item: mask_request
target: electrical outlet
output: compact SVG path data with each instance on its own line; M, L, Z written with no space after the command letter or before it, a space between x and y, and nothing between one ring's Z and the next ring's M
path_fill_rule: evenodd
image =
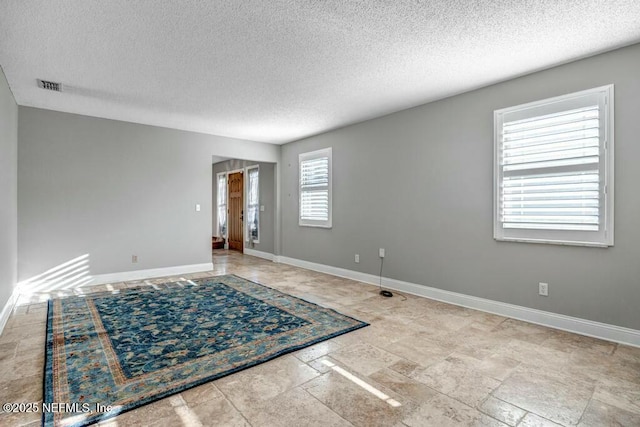
M385 256L385 249L383 248L379 248L379 256L380 258L384 258Z
M138 259L137 255L132 255L132 261L130 262L135 263L139 262L138 261Z
M360 261L360 259L359 254L355 254L355 263L359 263Z
M546 283L540 282L539 285L539 295L544 296L548 296L548 284Z
M201 206L200 204L196 204L195 207L195 211L199 212L200 210L201 212Z

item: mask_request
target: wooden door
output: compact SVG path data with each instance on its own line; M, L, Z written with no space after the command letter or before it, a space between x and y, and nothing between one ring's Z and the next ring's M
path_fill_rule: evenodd
M229 174L228 181L229 209L228 216L228 235L229 249L243 251L243 196L243 173L241 172Z

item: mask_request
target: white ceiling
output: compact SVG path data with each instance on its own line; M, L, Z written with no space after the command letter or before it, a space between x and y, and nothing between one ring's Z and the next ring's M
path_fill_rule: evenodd
M360 0L243 0L239 1L163 0L2 0L0 7L0 62L18 104L100 117L274 143L287 142L407 108L545 68L640 41L640 0ZM48 92L36 87L36 78L63 82L65 93Z

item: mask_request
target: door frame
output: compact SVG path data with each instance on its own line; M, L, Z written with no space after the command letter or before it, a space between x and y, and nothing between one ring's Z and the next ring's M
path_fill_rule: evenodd
M244 177L246 173L246 168L237 169L226 171L220 172L216 174L216 177L223 174L226 176L226 183L228 187L229 177L230 174L242 172L243 174L243 210L244 208L244 200L246 196L246 192L244 180ZM229 249L228 237L229 223L229 213L227 213L227 235L221 237L225 238L224 249ZM226 205L228 210L229 202L229 192L227 187L226 196ZM243 249L244 247L244 223L243 225ZM216 212L216 220L220 220L217 217L217 209ZM216 210L217 208L217 200L216 202Z

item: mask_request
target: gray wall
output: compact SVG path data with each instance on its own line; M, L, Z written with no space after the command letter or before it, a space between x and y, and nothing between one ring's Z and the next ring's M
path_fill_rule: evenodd
M260 161L277 162L280 146L43 110L19 107L18 187L18 239L19 279L26 279L81 255L89 254L91 275L211 262L212 208L212 156L253 158ZM139 256L137 265L130 262L133 254ZM201 212L195 212L195 203L201 204Z
M271 163L263 163L252 161L234 159L217 163L213 165L213 229L215 235L217 228L217 208L216 210L217 195L216 174L222 172L236 170L255 165L259 165L259 195L260 205L264 206L264 211L259 213L260 222L259 225L259 243L255 243L253 248L250 243L245 242L245 246L251 249L269 253L274 253L274 240L276 196L275 185L275 164Z
M285 145L282 152L282 253L286 256L377 275L379 267L378 247L386 248L384 276L456 292L631 328L640 329L640 225L640 192L637 187L640 182L640 44L558 67L422 106ZM603 85L615 83L615 246L608 249L494 241L492 236L493 152L493 110ZM298 208L297 169L298 153L333 146L333 229L298 227ZM550 297L537 296L540 281L549 282ZM354 264L354 253L360 253L361 264Z
M17 162L18 108L6 80L3 72L0 67L0 310L1 312L13 291L17 280Z

